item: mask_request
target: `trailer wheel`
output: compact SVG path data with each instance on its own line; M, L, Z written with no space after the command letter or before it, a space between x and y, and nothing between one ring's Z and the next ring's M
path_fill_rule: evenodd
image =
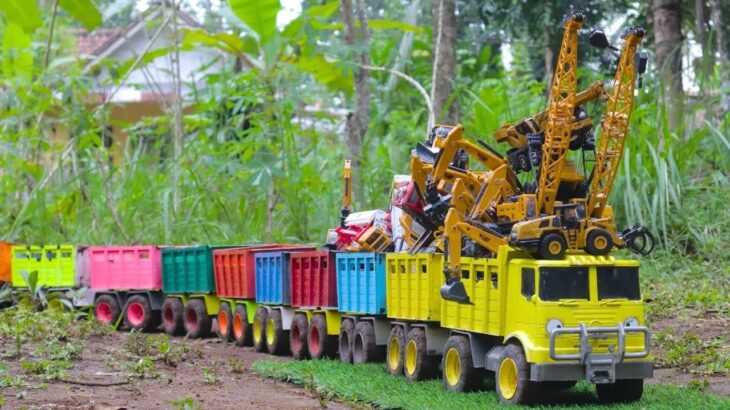
M353 343L355 336L355 325L353 319L345 319L341 322L339 338L339 356L341 361L345 363L353 363Z
M624 379L622 380L617 380L611 384L596 384L596 388L599 400L605 403L628 403L638 401L643 396L643 379Z
M223 301L220 306L219 311L216 318L219 338L226 343L232 339L233 327L233 321L231 308L229 304Z
M200 299L191 299L185 309L185 318L184 323L187 334L192 338L204 338L209 336L211 332L212 321L209 315L204 301Z
M258 352L266 352L266 324L268 316L268 312L266 308L260 307L256 312L254 317L253 328L253 338L254 350Z
M564 256L567 249L567 244L565 239L561 234L553 232L546 234L540 239L539 248L539 256L544 259L553 260L562 259Z
M246 306L242 305L237 305L234 310L232 324L232 332L234 344L239 347L252 345L252 327L248 322Z
M150 330L159 325L158 321L154 318L154 312L152 311L150 303L147 297L142 295L132 295L127 301L124 311L124 320L127 327L132 330Z
M94 310L95 316L98 321L106 325L115 325L120 315L121 311L119 304L116 298L110 295L102 295L96 298Z
M585 248L588 253L592 255L597 255L599 256L608 254L614 246L614 244L610 235L607 230L601 228L597 228L588 233L586 237L586 244Z
M277 309L272 309L269 314L266 323L266 345L270 354L275 355L281 355L286 354L289 350L287 333L283 328L283 324L281 312Z
M337 338L328 334L326 315L319 313L313 315L308 331L307 338L307 342L311 358L316 360L321 359L326 357L331 358L336 354L337 344Z
M290 344L292 356L295 360L305 360L308 356L307 338L308 330L307 316L303 313L296 313L293 318L290 330Z
M164 330L168 335L175 336L182 335L184 332L184 307L182 301L178 298L173 297L169 298L166 298L162 308L162 318Z
M391 331L388 341L386 353L386 363L388 374L398 375L403 373L404 361L405 337L403 328L400 326L394 326Z
M452 335L447 341L444 347L444 353L442 361L443 375L443 380L446 390L459 392L476 390L481 387L483 379L483 371L474 367L473 362L471 348L469 339L465 336L461 335Z
M412 328L407 335L404 356L404 369L406 378L410 381L417 381L424 380L435 377L438 367L433 356L428 355L425 331L420 328Z
M510 344L505 347L500 357L499 363L495 377L496 391L501 403L508 404L520 404L529 403L533 398L534 394L538 388L538 384L529 380L530 374L529 364L526 359L523 348L516 344Z
M355 327L355 338L354 336L352 355L354 364L361 364L380 361L382 356L379 348L376 344L375 334L373 324L369 321L359 321Z

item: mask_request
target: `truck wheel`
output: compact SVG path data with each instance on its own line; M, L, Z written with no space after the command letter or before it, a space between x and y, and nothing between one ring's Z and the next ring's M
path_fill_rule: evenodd
M307 359L308 355L307 339L308 329L307 316L301 312L294 315L290 330L290 344L292 356L295 360L302 360Z
M388 341L386 353L386 363L388 374L398 375L403 373L405 342L404 329L400 326L394 326L391 331Z
M592 255L605 255L610 252L614 245L610 235L606 229L598 228L588 233L586 237L586 244L585 248L588 253Z
M555 232L544 235L541 239L539 245L539 256L544 259L554 260L563 258L567 249L567 244L563 236Z
M260 307L256 312L254 317L253 326L253 338L254 350L257 352L266 352L266 324L268 316L268 312L266 308Z
M444 353L442 361L443 381L446 389L450 391L462 392L467 391L474 391L481 387L483 379L483 371L474 367L469 339L465 336L461 335L452 335L447 341L444 348Z
M345 363L353 363L353 343L355 336L355 325L352 319L345 319L341 322L339 338L339 356L341 361Z
M404 369L406 378L410 381L419 381L434 377L438 368L433 357L428 355L425 331L420 328L414 328L410 330L406 339L405 352Z
M132 330L151 330L155 323L149 300L144 295L132 295L127 302L124 311L124 320L127 327Z
M373 324L368 321L359 321L355 327L355 338L354 336L352 355L354 364L361 364L380 361L381 357L380 350L376 344L375 334Z
M186 333L192 338L204 338L209 336L211 332L212 321L207 311L206 306L204 301L200 299L191 299L185 308L184 324Z
M176 336L184 334L184 323L183 319L184 315L184 307L181 300L173 297L174 298L167 298L163 304L162 312L163 326L166 333L171 336Z
M643 396L643 379L625 379L623 380L617 380L612 384L597 384L596 388L599 400L605 403L626 403L638 401Z
M232 324L232 332L234 344L239 347L252 345L252 327L248 322L246 306L242 305L237 305L234 310Z
M269 313L266 323L266 345L269 353L273 355L282 355L288 353L289 349L287 332L283 328L283 324L281 312L277 309L272 309Z
M115 325L120 315L121 311L119 304L115 296L109 295L101 295L96 300L94 310L95 316L98 321L106 325Z
M537 384L529 380L530 373L530 369L522 347L515 344L510 344L505 347L500 357L499 363L495 377L496 390L501 403L508 404L522 404L527 403L532 400L533 393L537 390Z
M335 355L337 347L337 339L333 336L328 335L326 316L320 313L318 314L314 314L308 328L307 339L307 343L310 357L316 360L321 359L326 357L331 358Z
M219 338L223 341L226 342L231 340L233 331L232 332L233 325L232 312L229 304L224 302L225 303L221 303L216 319L217 320L218 334Z

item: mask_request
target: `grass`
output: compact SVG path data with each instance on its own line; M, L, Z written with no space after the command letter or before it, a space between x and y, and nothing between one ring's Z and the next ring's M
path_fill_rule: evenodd
M333 398L379 408L423 409L430 408L459 410L496 407L499 403L494 389L493 380L488 377L484 392L468 393L449 393L444 389L440 380L436 380L414 383L407 382L405 378L388 375L383 364L373 364L354 366L328 360L318 361L283 361L266 360L253 363L252 369L263 376L295 383L320 396L320 401ZM704 393L697 389L667 385L654 385L646 386L642 400L637 403L611 406L600 404L592 386L580 382L575 388L558 394L547 396L545 401L534 408L561 408L570 407L586 409L601 408L636 409L642 408L663 409L725 409L730 408L730 399Z

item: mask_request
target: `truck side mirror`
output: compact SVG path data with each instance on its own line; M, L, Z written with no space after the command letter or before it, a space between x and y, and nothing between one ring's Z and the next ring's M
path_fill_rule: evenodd
M609 43L607 38L603 30L599 29L592 29L589 35L589 44L592 46L600 49L604 49L609 47Z

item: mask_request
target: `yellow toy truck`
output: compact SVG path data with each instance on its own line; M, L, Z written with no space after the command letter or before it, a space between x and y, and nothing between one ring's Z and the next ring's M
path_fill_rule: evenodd
M439 295L444 261L440 254L388 254L386 261L386 276L388 316L391 320L391 335L388 342L386 363L389 373L402 373L414 381L434 375L440 359L444 386L453 391L475 390L481 386L485 371L494 372L497 395L502 403L528 403L544 389L570 388L580 379L595 384L600 399L609 402L626 402L638 400L643 392L643 380L653 376L653 366L650 354L650 331L644 324L644 307L639 288L639 262L571 252L562 260L539 260L520 250L503 245L495 258L461 258L461 277L471 301L467 304L442 300Z

